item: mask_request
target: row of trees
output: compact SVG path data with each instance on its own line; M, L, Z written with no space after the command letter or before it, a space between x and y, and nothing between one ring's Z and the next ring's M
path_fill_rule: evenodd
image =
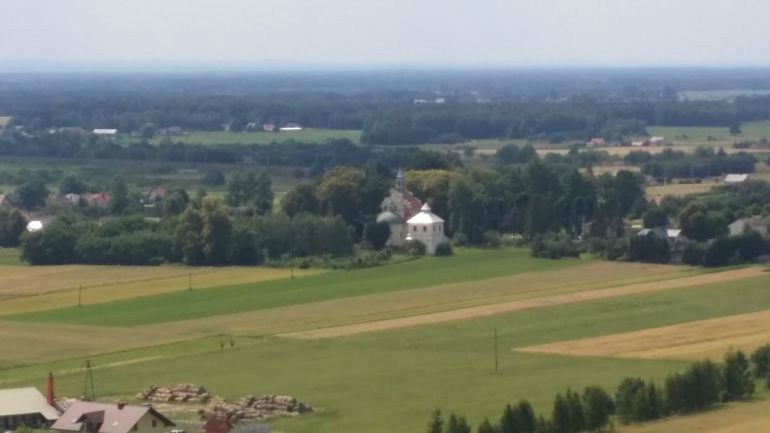
M646 381L640 378L626 378L621 381L613 396L600 387L590 386L579 392L569 389L555 396L550 417L538 416L529 402L523 399L515 405L506 405L498 422L493 424L487 417L480 423L476 431L480 433L574 433L606 430L610 426L613 415L623 424L637 423L679 414L685 414L706 410L721 402L741 401L750 398L755 390L755 379L763 379L770 388L770 344L756 350L749 359L742 351L728 351L721 365L707 360L692 364L685 371L669 375L661 386L652 381ZM426 429L427 433L470 433L471 429L465 417L451 413L446 423L439 409L432 413Z
M156 264L166 262L180 262L192 265L224 265L229 264L256 265L268 260L282 260L286 255L297 257L328 255L334 257L350 255L353 248L353 238L342 218L299 214L291 218L282 213L247 216L235 216L220 198L205 197L191 202L180 216L153 223L140 216L116 217L97 223L72 215L61 216L42 231L22 235L22 258L32 264L88 263L93 264Z

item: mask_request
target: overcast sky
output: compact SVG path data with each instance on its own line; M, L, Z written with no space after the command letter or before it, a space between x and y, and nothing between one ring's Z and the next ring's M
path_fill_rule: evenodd
M770 66L770 0L266 0L0 0L0 62L8 64L22 61L87 64L160 61L202 64L210 63L267 64L290 63L363 67L374 65L452 66L668 66Z

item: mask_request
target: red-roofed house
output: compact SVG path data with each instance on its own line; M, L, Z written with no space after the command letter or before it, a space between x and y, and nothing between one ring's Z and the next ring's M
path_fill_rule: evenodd
M605 139L600 137L596 137L598 138L593 138L586 144L590 147L604 147L607 145Z
M111 195L107 193L101 193L91 194L86 197L87 203L91 206L108 206L112 199Z
M153 201L157 201L161 200L166 197L165 196L167 192L166 188L158 186L151 189L147 196L149 200Z

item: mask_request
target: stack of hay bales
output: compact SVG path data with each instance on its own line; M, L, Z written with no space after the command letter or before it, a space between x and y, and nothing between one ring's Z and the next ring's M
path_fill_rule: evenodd
M194 403L207 403L211 397L207 390L203 386L192 384L180 384L174 387L159 387L155 385L151 385L141 392L136 396L138 400L158 402L171 402Z
M252 421L264 421L279 417L293 417L314 410L308 405L291 396L275 395L265 395L258 397L252 395L248 395L238 399L235 403L231 404L220 402L214 405L214 412L220 414L228 419L232 424L241 421L249 422Z

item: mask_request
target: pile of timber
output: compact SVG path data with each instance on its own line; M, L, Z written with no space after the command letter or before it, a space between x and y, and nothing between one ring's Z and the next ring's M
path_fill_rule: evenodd
M302 402L291 396L279 395L265 395L258 397L252 395L248 395L239 399L234 403L227 403L223 401L218 401L214 404L213 412L225 417L229 422L234 423L241 421L245 422L264 421L280 417L292 417L313 411L312 407Z
M171 402L194 403L207 403L212 397L203 386L192 384L180 384L173 387L161 387L154 385L150 385L136 396L138 400L158 402Z

